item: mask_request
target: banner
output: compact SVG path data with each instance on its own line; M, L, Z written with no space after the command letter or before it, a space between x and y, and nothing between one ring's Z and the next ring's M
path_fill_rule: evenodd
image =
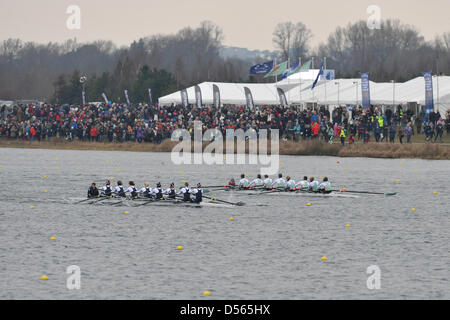
M273 67L274 62L273 61L269 61L264 63L255 65L250 68L250 74L265 74L271 71Z
M279 88L277 88L278 93L280 100L280 104L284 107L288 106L287 100L283 89Z
M124 90L124 92L126 99L128 105L130 105L130 102L128 94L128 90Z
M180 91L181 95L181 100L183 107L187 108L189 105L189 103L187 91L188 90L184 89Z
M201 88L197 85L196 84L195 89L196 104L198 108L202 108L203 103L202 102L202 95Z
M425 82L425 106L426 114L428 114L433 110L434 110L433 88L432 76L432 72L424 72L423 74Z
M366 109L370 107L370 87L369 74L368 72L364 72L362 73L361 74L361 80L362 100L362 104L364 109Z
M83 105L86 105L85 90L83 90L82 93L82 101Z
M154 104L153 103L152 98L152 90L150 88L148 89L149 97L150 105Z
M214 84L213 87L213 102L215 107L218 108L219 108L221 104L221 100L220 91L217 85Z
M106 94L104 93L102 93L102 96L105 102L105 104L108 104L108 100Z
M296 64L284 72L281 76L282 79L286 78L291 75L301 72L309 71L310 70L311 60L307 61L305 64L301 65L300 64L300 59Z
M251 92L249 88L245 87L244 88L245 94L247 105L250 109L252 109L254 108L253 97Z

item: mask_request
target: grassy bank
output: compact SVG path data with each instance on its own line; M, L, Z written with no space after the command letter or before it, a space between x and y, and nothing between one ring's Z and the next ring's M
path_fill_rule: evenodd
M431 143L394 144L386 143L377 143L363 144L359 143L349 146L342 146L337 143L332 145L315 141L297 142L286 142L280 141L280 155L287 155L331 156L346 157L392 158L411 158L434 159L443 159L450 160L450 146ZM168 140L160 144L140 143L142 144L132 142L120 143L78 142L80 141L68 142L61 140L45 141L37 142L10 140L0 140L0 148L19 148L42 149L75 150L94 150L144 152L171 152L173 148L177 143ZM246 149L248 153L248 144ZM226 152L225 146L223 151Z

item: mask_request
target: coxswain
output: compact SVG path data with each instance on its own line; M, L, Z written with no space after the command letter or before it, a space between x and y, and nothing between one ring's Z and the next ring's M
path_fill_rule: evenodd
M109 196L107 197L111 196L113 191L111 185L110 181L108 181L110 180L106 181L105 186L102 187L102 194L105 196Z
M168 199L176 199L176 193L175 184L173 183L171 183L169 188L164 191L164 194L167 195L168 195Z
M195 187L192 191L192 194L196 197L191 201L194 203L201 203L202 201L202 197L203 191L200 183L198 183L196 189Z
M189 187L189 183L187 182L185 182L184 187L177 193L183 195L183 201L186 202L192 202L191 197L190 198L191 191Z
M296 187L295 189L295 182L296 181L292 180L290 176L287 176L286 179L286 188L285 186L286 191L295 191Z
M272 187L272 179L266 174L265 173L264 178L263 184L264 188L269 189Z
M126 197L126 195L123 185L122 181L119 180L117 183L117 185L114 190L113 193L117 194L117 196L122 197Z
M319 183L314 177L310 177L309 181L309 185L308 190L311 192L318 192L318 189Z
M327 194L331 193L332 191L330 182L329 182L327 177L324 177L323 181L319 186L318 188L319 192Z
M282 173L281 175L281 172L278 176L278 179L273 182L271 186L273 188L275 186L279 187L280 188L285 188L286 184L285 178L284 180Z
M303 180L299 181L295 186L296 189L302 191L308 191L309 187L308 177L304 175Z
M151 198L152 196L152 189L150 188L150 184L149 182L145 182L144 187L139 190L138 193L140 194L145 198Z
M124 192L126 193L130 193L131 198L134 199L138 198L138 194L137 190L135 186L135 183L132 181L129 182L129 188Z
M96 186L96 183L92 183L92 184L88 190L88 192L87 196L89 199L94 198L98 198L100 194L99 191Z
M161 183L159 182L156 187L153 191L154 196L155 194L155 199L158 200L164 200L163 195L163 191L161 185Z
M238 188L240 189L244 189L248 187L249 183L248 179L245 176L245 174L241 174L241 180L239 182Z
M248 188L259 188L263 186L263 182L262 179L261 174L258 174L256 179L255 179L251 182L249 183Z

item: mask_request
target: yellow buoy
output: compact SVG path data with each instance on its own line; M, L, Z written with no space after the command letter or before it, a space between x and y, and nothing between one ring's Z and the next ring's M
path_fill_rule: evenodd
M311 205L311 203L307 203L307 206L310 207Z
M58 168L57 166L56 170L60 170L59 166Z
M346 228L352 227L350 226L352 225L348 224L344 227L348 227Z
M329 259L325 256L324 256L320 259L323 261L327 261Z
M125 211L124 214L127 215L130 213L127 211Z
M247 179L249 176L249 174L246 174Z
M59 158L56 158L56 161L59 161Z
M52 241L56 241L56 237L51 237L50 240Z
M348 171L348 168L343 169L346 171Z
M404 163L400 162L400 166L404 165L402 164Z
M111 182L112 181L116 179L113 177L110 178Z
M414 208L411 209L412 212L416 212L416 209Z
M179 175L182 175L182 172L180 170Z
M185 248L182 246L178 246L177 249L179 251L183 250Z
M35 206L30 206L30 209L35 209Z
M435 191L432 193L435 195L437 195L437 192Z
M235 219L232 217L229 218L230 221L234 221Z
M48 193L48 190L44 190L44 193Z
M42 178L46 179L49 177L45 176Z
M281 169L285 169L285 166L283 165L282 164Z
M394 181L397 183L399 183L399 180L397 179Z
M211 294L211 292L209 291L204 291L203 295L206 296L210 296Z
M40 279L44 281L48 280L48 277L45 275L43 275L43 277L42 275Z
M116 172L119 173L120 172L119 169L116 169Z
M1 166L0 164L0 168L3 168L2 164Z

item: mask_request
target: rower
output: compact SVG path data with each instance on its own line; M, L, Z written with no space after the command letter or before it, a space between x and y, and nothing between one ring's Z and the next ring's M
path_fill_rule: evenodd
M295 188L295 181L290 178L292 177L288 176L286 178L286 185L285 190L288 191L293 191L297 190Z
M125 191L124 190L122 181L119 180L117 183L117 185L113 192L114 193L118 195L120 197L126 197Z
M203 191L200 183L198 183L196 188L192 190L192 195L193 193L195 195L195 199L192 200L193 203L198 203L198 204L202 202L202 195Z
M327 177L324 177L323 181L319 186L318 188L319 192L327 194L331 193L332 191L330 182L329 182Z
M308 191L309 187L308 177L306 176L304 176L302 181L299 181L295 186L296 189L302 191Z
M163 193L163 191L161 187L161 183L159 182L156 187L153 191L154 196L155 194L155 199L158 200L164 200Z
M261 174L258 174L256 179L255 179L251 182L249 183L248 188L254 188L258 187L258 188L263 186L263 182L261 178Z
M108 181L110 180L106 181L105 186L102 187L102 195L110 197L112 194L112 189L110 181Z
M310 177L309 181L309 185L308 190L311 192L318 192L318 189L319 183L314 177Z
M173 183L171 183L169 188L164 191L165 192L163 193L168 195L168 199L176 199L176 193L175 184Z
M126 193L130 193L132 199L134 199L138 198L138 194L137 190L135 186L135 183L132 181L129 182L129 188L124 192Z
M236 186L236 183L234 178L231 178L226 187L233 188L237 187Z
M189 183L187 182L186 181L183 188L181 188L180 192L177 193L183 195L183 201L186 202L192 202L191 197L190 198L191 191L189 187Z
M238 186L240 190L241 189L244 189L248 187L249 183L248 179L245 176L245 174L241 174L241 179Z
M139 190L138 193L143 195L144 198L151 198L152 196L152 191L150 187L150 183L149 182L145 182L144 187Z
M286 184L286 181L284 179L282 174L281 173L278 175L278 179L273 182L271 186L273 188L276 184L277 186L277 187L281 188L285 188Z
M264 188L269 189L271 188L272 184L272 179L266 174L265 173L264 178L263 184Z
M92 183L92 184L88 190L88 192L87 196L89 199L94 198L98 198L100 194L99 191L96 186L96 183Z

